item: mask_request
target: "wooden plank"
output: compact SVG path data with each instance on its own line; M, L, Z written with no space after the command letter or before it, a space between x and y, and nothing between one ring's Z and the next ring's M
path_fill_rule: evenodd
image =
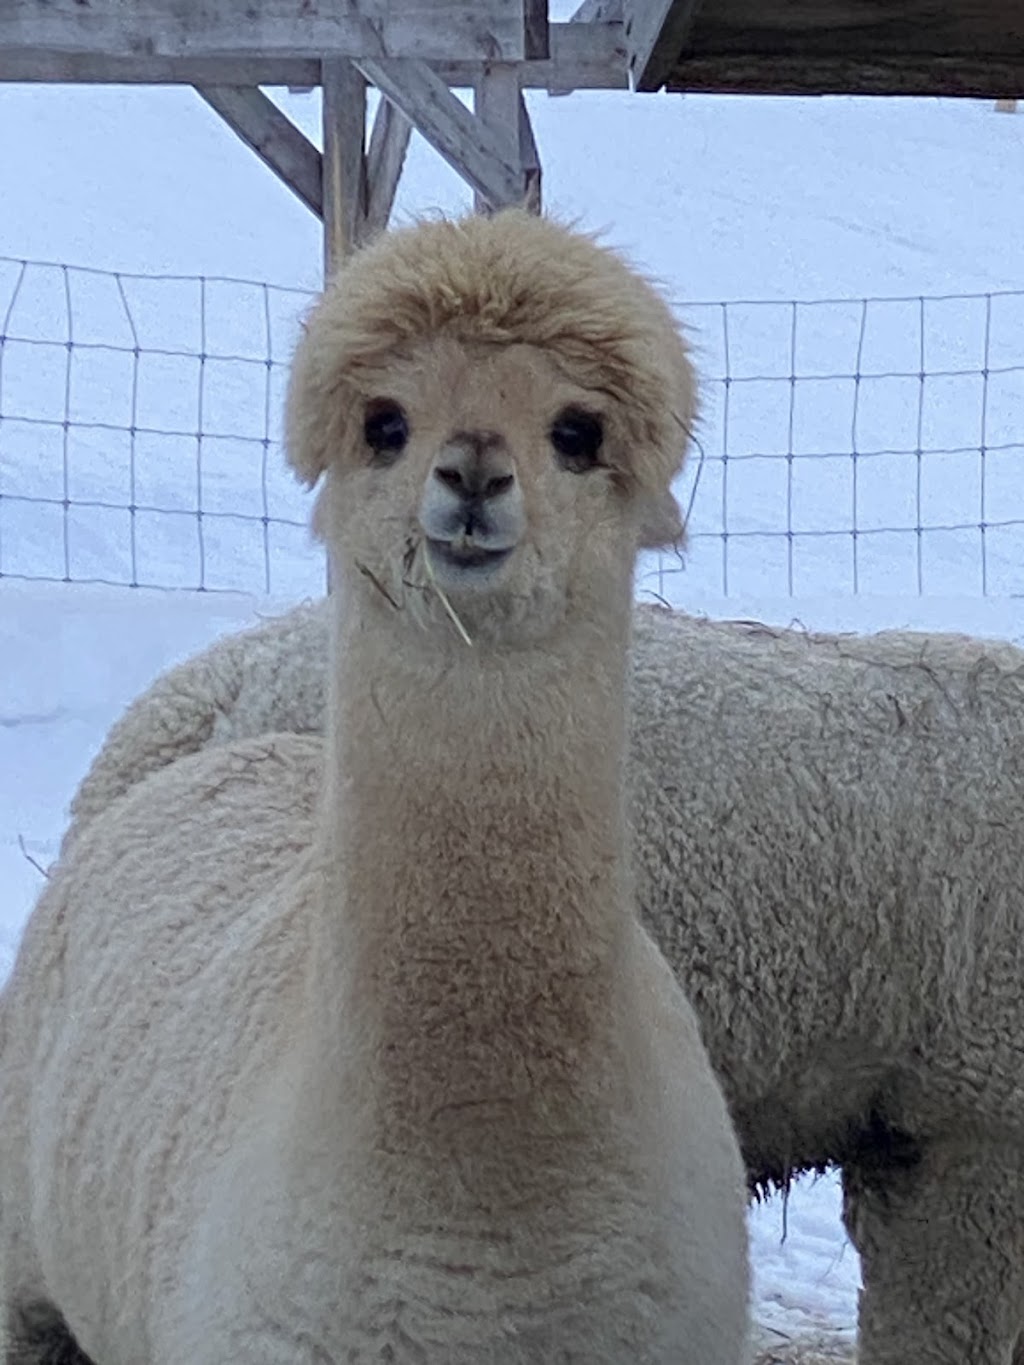
M578 89L629 89L626 42L623 23L620 19L591 23L564 22L549 25L550 58L545 61L526 61L519 66L520 88L555 90L567 88ZM443 81L454 87L473 88L481 71L480 63L431 63Z
M320 152L271 100L258 89L226 86L198 86L197 92L235 132L317 216L323 215L322 160Z
M669 89L748 93L920 94L1012 98L1024 93L1024 6L1016 0L962 0L942 6L934 0L742 0L716 0L699 10L686 50L680 52L667 80Z
M523 0L370 0L330 0L330 4L301 0L122 0L4 0L0 8L0 52L131 58L140 55L153 57L308 58L335 56L413 57L426 60L461 59L517 61L527 55Z
M662 87L677 58L687 43L701 0L623 0L623 13L629 56L629 65L634 88L643 91L656 91Z
M328 59L322 62L321 78L323 89L323 175L324 275L328 281L343 260L363 242L365 236L367 197L365 143L366 83L359 71L347 59Z
M366 218L366 232L368 237L387 229L413 128L408 118L388 100L381 96L375 118L367 156L367 174L368 200Z
M321 69L318 58L210 56L164 57L141 52L128 57L103 54L41 52L5 47L0 35L0 82L95 83L162 84L318 87ZM553 90L629 88L625 41L622 22L566 23L550 25L550 60L524 62L519 70L522 87ZM446 85L472 89L484 67L480 61L445 61L431 64Z
M240 87L285 86L300 88L318 87L320 82L320 64L319 59L211 57L156 57L143 53L128 57L97 54L38 52L4 47L0 38L0 83L94 84L223 85Z
M473 189L491 203L513 203L521 198L521 178L518 166L511 164L503 141L499 139L467 109L435 72L424 63L415 61L385 61L363 57L355 62L366 77L409 118L416 128Z

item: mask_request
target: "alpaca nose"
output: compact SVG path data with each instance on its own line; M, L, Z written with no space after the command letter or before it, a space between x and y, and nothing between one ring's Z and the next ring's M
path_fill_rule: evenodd
M418 518L420 526L438 554L444 553L438 546L455 555L461 566L468 562L467 556L503 556L521 540L526 522L523 492L509 447L503 437L486 430L458 430L450 436L437 455L422 492Z
M448 441L433 471L435 479L465 503L478 504L492 500L510 491L515 483L515 477L503 438L494 432L456 432Z

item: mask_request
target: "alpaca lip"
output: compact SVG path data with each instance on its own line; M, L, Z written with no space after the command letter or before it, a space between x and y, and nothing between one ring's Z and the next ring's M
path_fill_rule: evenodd
M428 538L427 542L429 554L436 563L461 569L474 569L495 567L509 556L513 547L491 549L462 541L458 548L451 542L432 538Z

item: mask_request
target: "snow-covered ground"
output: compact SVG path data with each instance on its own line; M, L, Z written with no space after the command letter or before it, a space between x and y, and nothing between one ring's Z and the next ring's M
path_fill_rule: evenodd
M823 627L932 626L1024 638L1023 479L1024 295L917 304L917 296L1023 291L1024 123L983 103L639 97L610 93L531 99L550 208L600 229L660 278L694 325L698 359L710 383L702 442L706 455L693 508L693 550L684 572L646 578L646 586L694 609ZM224 632L320 587L323 569L301 526L307 504L285 480L275 449L280 370L301 298L319 283L320 233L310 217L189 90L0 88L0 255L129 272L241 277L286 286L298 293L211 283L203 300L194 281L124 282L127 310L111 280L74 274L74 346L68 350L63 272L29 271L5 322L21 267L0 265L0 331L27 339L5 344L0 389L0 571L31 576L132 577L132 529L128 513L74 503L150 504L166 510L134 518L135 569L141 582L195 583L198 552L196 432L203 428L203 581L245 592L193 594L0 580L0 971L5 967L42 874L58 843L67 801L112 718L158 671ZM800 1183L785 1210L778 1199L751 1212L759 1322L784 1337L825 1329L849 1337L856 1316L857 1258L841 1234L835 1180ZM421 142L414 143L398 214L469 203L458 181ZM315 135L318 99L278 93L281 103ZM718 300L768 300L730 310L728 357ZM795 311L788 300L853 299ZM861 306L857 299L896 295L910 302ZM267 603L264 557L269 550L275 602ZM983 585L980 521L1005 523L986 532ZM726 586L720 532L731 531ZM281 523L262 529L267 505Z

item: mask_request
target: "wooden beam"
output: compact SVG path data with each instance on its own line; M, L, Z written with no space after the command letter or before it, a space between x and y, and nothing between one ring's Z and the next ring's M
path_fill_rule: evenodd
M365 239L367 198L365 142L366 83L351 62L344 59L328 59L322 62L323 108L323 176L324 276L329 281L340 264Z
M0 16L0 82L159 84L316 87L321 82L319 57L196 55L170 57L141 52L126 57L100 53L41 51L5 45L6 23ZM626 89L629 83L622 22L552 24L549 28L551 59L524 62L520 67L520 82L524 89ZM445 84L459 88L473 88L483 69L482 61L453 61L430 62Z
M178 0L4 0L0 10L0 52L45 55L85 55L128 58L143 54L154 57L310 58L358 56L519 61L527 55L524 0L366 0L331 0L327 4L304 0Z
M440 78L424 63L416 61L386 61L364 58L355 63L366 77L397 107L402 110L421 134L473 189L492 204L518 202L522 195L520 168L509 159L506 143L473 115Z
M322 159L319 151L271 100L258 89L226 86L199 86L197 92L231 128L315 214L323 217Z
M518 67L521 88L555 90L571 86L575 89L628 89L627 51L623 23L620 19L590 23L563 22L549 25L550 59L523 62ZM452 87L473 88L482 70L481 63L431 63L443 80Z
M1024 7L1015 0L966 0L941 6L930 0L790 0L717 0L699 10L685 49L680 51L667 80L669 89L743 93L810 94L910 94L1013 98L1024 94Z
M622 0L630 71L634 88L640 91L655 91L661 88L677 59L686 46L701 0Z
M77 84L225 85L239 87L280 86L314 88L320 85L320 61L315 58L212 57L208 56L169 57L146 54L123 56L15 49L4 45L3 23L0 19L0 83Z
M386 230L392 210L412 131L412 126L407 116L382 96L376 113L367 156L367 174L368 200L366 216L366 231L368 237Z
M623 0L582 0L566 25L558 26L578 35L616 32L621 45L617 50L617 55L622 64L621 71L625 79L625 86L629 87L628 63L629 55L623 19ZM569 95L579 88L589 88L585 81L573 83L567 63L561 63L558 84L548 82L548 94L555 96ZM523 77L521 68L521 89L528 88L529 82ZM554 35L556 52L560 35L557 29Z

